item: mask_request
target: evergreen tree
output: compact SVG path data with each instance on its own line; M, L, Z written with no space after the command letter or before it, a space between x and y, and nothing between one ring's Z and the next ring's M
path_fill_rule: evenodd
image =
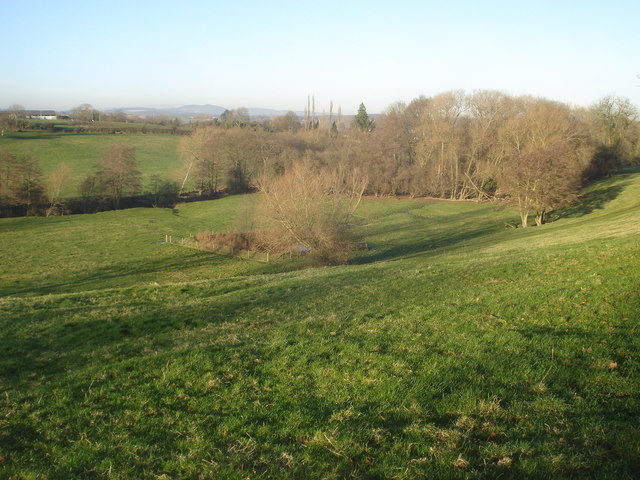
M370 131L371 129L372 123L367 113L364 103L361 103L358 109L358 112L355 117L354 120L356 127L364 131Z

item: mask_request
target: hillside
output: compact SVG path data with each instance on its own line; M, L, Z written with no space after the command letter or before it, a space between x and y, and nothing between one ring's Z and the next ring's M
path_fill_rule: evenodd
M496 205L398 200L365 201L357 227L370 245L347 266L300 270L296 263L260 264L159 243L168 235L186 236L202 228L229 230L255 197L236 197L190 205L174 210L130 210L79 217L0 219L3 273L0 283L0 336L4 352L0 365L0 469L7 478L556 478L632 478L640 468L640 442L637 432L640 408L640 342L637 335L640 309L640 174L632 172L589 186L578 205L556 213L557 221L539 228L511 229L517 215Z
M178 148L180 136L165 134L132 134L122 135L81 133L6 132L0 139L0 148L19 156L33 153L45 175L49 174L64 161L74 173L73 180L67 189L66 196L78 196L78 187L86 175L95 171L95 164L104 154L105 148L112 143L123 142L135 148L138 168L143 173L143 185L147 186L149 177L153 175L162 175L173 174L181 169L182 162Z

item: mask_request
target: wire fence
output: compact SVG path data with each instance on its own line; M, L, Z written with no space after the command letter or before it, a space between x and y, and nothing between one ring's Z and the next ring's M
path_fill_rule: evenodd
M299 252L291 251L293 252L281 253L261 252L241 249L226 245L216 244L212 242L201 242L197 241L193 238L182 238L174 242L172 236L166 234L165 241L159 243L168 243L198 250L211 252L222 255L231 256L243 259L256 261L264 263L269 263L280 260L303 255L303 251Z
M171 235L165 235L165 241L157 243L168 244L172 244L194 249L210 252L222 255L231 256L243 259L256 261L264 263L270 263L281 260L304 256L310 252L310 248L302 247L283 253L261 252L257 251L241 249L227 245L217 244L213 242L204 242L196 241L193 237L185 238L181 238L175 243ZM358 242L358 249L364 250L368 250L369 246L366 242Z

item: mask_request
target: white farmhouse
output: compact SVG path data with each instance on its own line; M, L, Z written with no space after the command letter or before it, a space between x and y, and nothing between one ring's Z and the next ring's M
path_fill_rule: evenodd
M51 110L28 110L24 112L26 118L34 119L47 120L56 120L57 118L55 111Z

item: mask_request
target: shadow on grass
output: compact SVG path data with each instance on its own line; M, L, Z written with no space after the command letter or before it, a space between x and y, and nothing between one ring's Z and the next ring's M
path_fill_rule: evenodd
M467 241L483 236L492 234L504 230L496 221L487 221L482 224L477 223L478 212L466 212L447 216L445 220L436 217L432 218L415 215L404 211L416 219L413 223L404 225L399 228L395 225L381 225L367 232L367 236L392 235L400 239L388 243L371 241L372 250L352 260L351 264L365 264L388 260L392 260L462 244ZM397 235L402 230L407 232L407 241L402 241L402 235Z
M205 252L190 250L190 256L183 255L123 262L104 266L83 274L77 275L68 274L61 278L47 280L43 279L37 284L31 282L27 285L0 285L0 296L35 296L53 294L61 294L115 288L123 288L147 284L163 284L219 277L218 267L223 266L226 278L247 275L257 275L288 271L294 268L285 265L251 262L251 266L246 264L247 260ZM239 269L229 268L230 263L236 263Z
M9 135L8 137L12 139L17 141L24 140L49 140L52 138L59 138L60 135L53 133L45 133L47 134L33 135Z
M155 294L145 288L111 294L108 301L86 295L55 298L42 304L23 307L20 311L13 314L11 322L5 326L3 334L6 338L5 361L0 363L0 377L15 384L30 381L36 372L51 377L94 362L102 354L124 360L144 355L149 342L157 348L170 348L175 342L176 332L202 328L223 323L236 318L252 304L246 297L256 288L237 280L235 284L226 285L227 290L216 295L210 288L198 289L176 286L163 290L164 296L149 298ZM225 296L234 291L241 291L239 295ZM28 336L23 333L25 328L29 329ZM207 293L212 297L206 298Z
M593 190L582 196L578 202L570 206L556 210L552 214L553 219L568 218L575 218L585 216L597 210L604 209L606 205L617 198L625 189L627 181L616 185L606 186Z
M25 135L19 134L5 134L5 137L9 138L13 140L46 140L57 139L65 137L74 136L90 136L105 135L104 133L86 132L56 132L54 133L46 131L41 132L43 133L37 133Z
M5 296L40 295L75 292L86 290L125 287L131 286L131 282L127 278L132 277L140 277L140 283L157 281L158 277L153 275L159 275L164 272L168 274L181 272L196 268L200 268L208 266L215 267L216 259L209 255L197 253L189 257L182 256L159 259L150 259L133 262L119 263L102 267L80 275L67 276L60 279L49 281L43 280L37 285L31 284L23 288L9 286L0 291L0 295ZM122 282L113 282L118 279L122 279ZM152 276L145 280L144 276Z
M0 233L8 232L13 234L25 231L31 234L34 227L38 228L41 231L51 228L55 228L61 224L68 224L73 221L73 217L69 215L63 215L65 216L50 217L45 220L43 217L39 216L15 217L3 218L0 222Z
M84 405L66 414L42 406L40 417L31 413L36 407L28 404L19 411L30 423L6 417L14 444L1 445L13 454L19 448L46 466L45 451L32 453L42 439L33 426L41 417L58 426L66 419L75 438L87 428L80 415L107 411L115 432L104 440L133 442L136 432L126 420L133 417L154 426L147 409L153 407L171 422L168 443L157 433L140 430L140 441L173 453L175 432L190 428L196 434L230 446L235 438L268 438L264 454L275 445L288 451L309 449L314 460L309 468L331 470L316 459L325 454L341 478L387 478L363 475L366 458L398 457L396 462L426 457L432 444L448 450L452 462L459 455L480 468L481 478L501 478L505 469L495 464L505 454L513 461L511 478L597 477L603 460L594 455L604 451L617 474L607 478L630 478L637 461L629 455L635 446L635 398L622 397L602 376L616 378L617 372L594 372L593 363L635 348L633 335L602 344L602 329L580 330L523 324L515 331L503 329L489 335L472 330L445 333L434 320L432 329L414 328L425 335L420 341L395 322L371 322L366 336L358 326L362 319L330 319L329 315L305 322L302 318L320 302L336 302L328 312L352 308L353 299L334 297L355 279L348 269L334 269L328 275L308 276L304 281L283 279L260 288L240 288L233 295L214 297L211 284L165 287L150 299L151 289L134 289L101 298L85 295L36 300L35 306L27 303L6 322L6 345L2 376L20 389L41 382L68 402ZM518 465L521 451L576 452L561 467L541 460L533 476L529 464ZM216 436L218 422L211 417L223 413L233 419L237 432L229 431L229 441ZM332 428L352 438L343 455L325 451L338 439ZM226 464L243 463L251 472L261 467L250 459L229 459L229 451L219 451ZM207 375L216 380L215 390L198 390L199 379ZM367 368L375 381L362 385L344 373L357 376ZM384 306L401 309L404 299L392 295ZM485 464L491 444L506 451ZM87 449L85 457L96 463L101 452ZM289 477L315 478L302 469ZM443 271L431 280L437 282L451 274ZM53 435L51 441L58 449L65 444ZM328 333L344 322L344 333ZM507 336L510 341L496 344L495 339ZM538 382L547 390L531 391ZM447 438L461 439L452 448ZM189 353L197 352L197 360L190 361ZM188 402L179 396L185 392L191 397ZM459 342L460 332L469 340ZM407 348L422 343L422 348Z

